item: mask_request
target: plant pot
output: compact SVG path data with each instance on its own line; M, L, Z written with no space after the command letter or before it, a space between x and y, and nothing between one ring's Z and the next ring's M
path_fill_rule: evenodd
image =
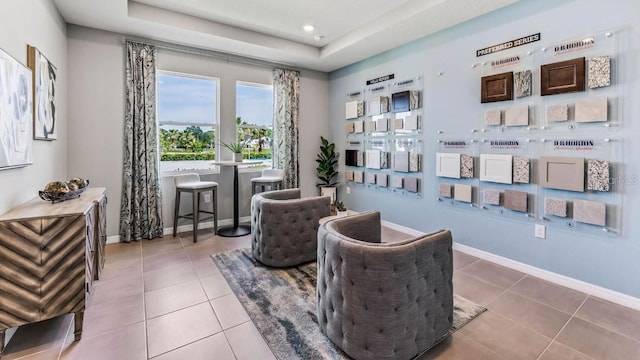
M320 195L323 196L329 196L331 199L331 203L332 205L335 204L336 198L336 187L320 187Z
M242 162L243 160L243 154L241 153L233 153L234 157L233 158L234 162Z
M337 211L337 212L336 216L339 217L343 217L348 215L348 211L346 210L342 211Z

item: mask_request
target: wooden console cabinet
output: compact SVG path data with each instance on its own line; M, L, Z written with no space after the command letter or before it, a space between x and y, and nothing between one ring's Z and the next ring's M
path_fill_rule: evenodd
M81 337L86 294L92 290L93 281L98 279L104 263L104 252L106 241L106 197L104 188L89 188L78 198L54 204L36 198L0 216L0 354L3 350L5 329L47 319L74 312L75 324L74 334L77 341Z

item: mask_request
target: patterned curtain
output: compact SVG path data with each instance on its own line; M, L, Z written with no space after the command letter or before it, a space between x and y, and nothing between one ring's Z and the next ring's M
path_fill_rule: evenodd
M120 241L128 242L145 238L152 239L163 235L161 188L159 178L159 150L157 144L156 105L156 75L155 70L156 50L154 46L127 41L125 107L123 181L120 221Z
M299 77L300 73L298 71L279 69L274 69L273 73L274 95L274 135L273 168L284 169L286 173L283 183L283 188L295 188L299 187L299 150L298 137L299 109Z

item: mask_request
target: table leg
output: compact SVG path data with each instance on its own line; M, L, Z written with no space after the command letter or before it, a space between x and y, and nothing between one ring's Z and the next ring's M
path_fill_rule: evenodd
M239 191L238 178L238 166L234 164L234 219L234 228L238 228L239 224L239 206L238 195Z
M239 198L238 200L239 191L238 166L234 164L234 198L233 227L226 227L218 230L218 235L226 237L234 237L248 235L251 231L249 226L239 225Z
M74 317L74 341L77 341L81 339L82 334L83 322L84 314L84 310L82 311L75 312Z

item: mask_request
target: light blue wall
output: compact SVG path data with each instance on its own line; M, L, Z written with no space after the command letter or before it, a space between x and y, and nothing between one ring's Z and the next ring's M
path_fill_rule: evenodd
M640 83L638 74L640 42L640 3L636 0L523 0L518 3L436 34L331 73L329 87L330 123L332 138L342 153L345 147L344 105L347 92L365 88L365 80L392 73L400 80L422 74L424 85L423 153L425 158L422 188L424 196L421 200L351 185L351 194L346 194L344 181L339 191L339 196L354 210L380 209L383 219L424 231L446 228L451 229L456 242L540 268L640 298L640 227L640 184L631 182L624 186L622 213L622 235L617 237L585 235L547 227L547 239L535 239L533 223L511 221L486 215L478 211L463 211L436 204L435 195L436 178L434 174L437 130L461 133L461 129L479 128L483 111L479 99L479 74L471 69L471 65L479 61L475 56L476 49L539 32L543 40L524 49L528 50L581 36L611 30L619 31L617 63L618 104L624 127L611 131L622 138L624 163L620 175L637 179L640 173L637 157L640 152ZM340 174L344 180L344 166Z

